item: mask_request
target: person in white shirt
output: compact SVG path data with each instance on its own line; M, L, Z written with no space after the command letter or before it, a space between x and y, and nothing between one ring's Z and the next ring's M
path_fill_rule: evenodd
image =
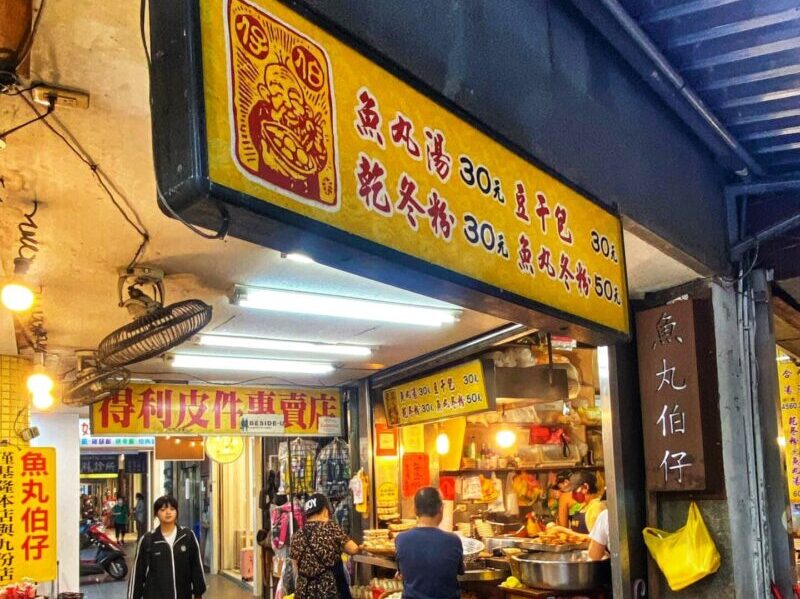
M591 560L600 560L605 558L609 552L609 530L608 511L606 508L598 515L589 535L589 539L590 543L588 553Z

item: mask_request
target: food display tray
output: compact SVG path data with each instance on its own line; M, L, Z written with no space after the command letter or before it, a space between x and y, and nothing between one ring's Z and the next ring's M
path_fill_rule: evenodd
M520 548L527 551L558 553L563 553L571 551L588 549L589 544L588 542L567 544L558 544L560 545L538 543L532 541L528 542L521 542L519 545Z
M396 549L381 549L372 547L362 546L361 549L365 552L373 555L389 557L394 557L396 553Z

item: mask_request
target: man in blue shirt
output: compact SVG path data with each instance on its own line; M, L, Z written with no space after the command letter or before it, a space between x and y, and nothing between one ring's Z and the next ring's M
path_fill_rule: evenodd
M457 577L464 572L462 543L457 535L443 531L438 528L443 516L443 502L439 491L432 487L424 487L415 494L414 502L418 523L416 528L398 535L396 539L396 552L398 568L403 580L403 599L459 599L461 595Z

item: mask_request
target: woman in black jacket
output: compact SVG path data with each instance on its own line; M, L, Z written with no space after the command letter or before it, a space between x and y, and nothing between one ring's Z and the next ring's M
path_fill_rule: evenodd
M170 496L162 496L154 503L154 510L160 522L159 527L143 535L138 544L133 573L130 577L128 591L128 599L199 599L207 591L198 543L192 530L177 526L178 509L177 500Z

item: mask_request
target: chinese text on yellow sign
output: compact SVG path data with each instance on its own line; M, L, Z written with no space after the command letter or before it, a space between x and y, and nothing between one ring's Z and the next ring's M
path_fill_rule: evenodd
M200 1L210 179L216 183L525 298L621 332L628 333L625 274L620 221L616 217L503 146L275 0Z
M384 405L388 424L395 426L439 420L488 410L490 406L482 363L478 360L469 362L408 383L387 389L383 394Z
M5 447L0 450L0 586L28 579L40 582L55 580L57 571L56 500L56 460L54 448L28 448L20 449Z
M92 434L117 435L175 433L216 435L247 434L264 436L299 435L334 436L341 435L341 404L338 389L292 389L175 385L134 385L92 406Z
M787 471L789 498L792 503L800 503L800 411L798 389L799 380L797 367L784 352L778 351L778 374L780 390L781 410L783 434L785 445L785 455Z

